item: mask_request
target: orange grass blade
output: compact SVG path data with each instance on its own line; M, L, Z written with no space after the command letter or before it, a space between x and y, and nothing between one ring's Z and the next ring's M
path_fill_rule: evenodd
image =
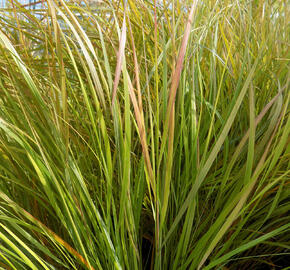
M6 200L12 208L13 208L18 212L19 212L28 219L31 220L45 231L51 237L57 242L61 245L81 262L89 269L91 270L95 270L87 261L84 257L80 254L65 241L50 229L40 221L24 209L22 208L11 200L8 196L0 191L1 198Z

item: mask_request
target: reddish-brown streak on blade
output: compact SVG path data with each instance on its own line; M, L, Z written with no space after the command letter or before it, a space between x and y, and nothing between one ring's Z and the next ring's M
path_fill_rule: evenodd
M138 103L139 109L141 114L143 114L143 110L141 94L140 82L139 75L139 66L138 64L136 52L134 40L131 27L130 20L129 23L129 27L131 39L132 47L134 62L134 67L136 83L136 87L138 96Z
M176 67L173 74L171 87L169 95L169 100L167 108L167 113L164 132L164 137L163 144L168 135L168 157L166 163L166 169L167 167L165 178L165 182L164 187L165 187L163 200L162 211L160 226L162 227L166 214L168 205L169 192L170 192L171 171L173 159L172 158L173 153L174 131L174 104L177 90L178 86L183 65L184 58L189 37L193 16L195 11L198 0L195 0L191 8L183 38L178 58ZM166 134L169 133L169 135Z
M176 67L172 78L172 82L170 92L170 96L169 98L168 109L167 111L169 115L172 109L175 99L181 73L183 65L184 58L188 41L192 22L194 13L195 10L198 2L198 0L195 0L191 7L191 8L183 38L181 47L180 49Z
M23 215L30 220L32 220L46 232L50 236L56 241L69 251L72 254L77 258L90 270L95 270L86 260L86 259L73 248L65 241L55 233L39 220L32 215L27 211L12 201L9 197L5 195L0 191L0 198L5 198L8 202L12 208L13 207L16 211L18 211Z
M122 64L124 53L125 46L126 40L126 24L125 15L124 15L122 28L120 40L119 44L119 48L117 56L117 64L115 72L115 76L114 81L112 99L112 104L113 106L116 96L117 89L120 78Z
M143 108L142 104L141 91L139 77L139 70L137 58L133 36L131 26L129 21L129 26L132 43L132 47L134 60L136 81L136 85L138 97L138 105L137 102L136 97L130 78L128 78L129 84L129 91L131 99L134 109L137 123L139 131L141 141L142 149L145 161L149 176L151 184L153 189L155 188L154 177L153 171L149 155L147 142L145 130L145 126L143 114Z
M85 265L91 270L93 270L95 269L91 266L89 264L84 258L81 254L80 254L74 249L65 241L50 229L45 225L33 216L28 212L26 210L22 209L23 212L32 219L39 225L46 230L46 232L60 244L64 247L72 254L76 257Z
M136 118L137 125L139 130L139 134L141 141L142 149L145 161L145 162L149 176L150 182L154 196L155 196L155 187L154 176L150 159L146 137L144 119L141 112L140 111L134 90L131 82L129 77L128 75L129 88L129 92L134 109Z

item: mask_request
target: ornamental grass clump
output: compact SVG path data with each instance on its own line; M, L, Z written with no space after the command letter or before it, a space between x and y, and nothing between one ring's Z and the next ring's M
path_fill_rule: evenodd
M140 1L102 1L98 3L48 0L43 2L41 8L33 9L11 0L0 13L0 269L90 269L278 269L286 267L290 244L289 134L290 130L289 105L289 28L287 22L289 11L286 1Z

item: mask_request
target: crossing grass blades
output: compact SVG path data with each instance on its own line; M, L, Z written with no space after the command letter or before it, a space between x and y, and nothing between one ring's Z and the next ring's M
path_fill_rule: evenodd
M197 1L153 1L145 0L113 1L105 0L92 6L89 2L45 1L42 9L29 9L14 0L0 11L0 269L28 269L225 269L282 269L287 266L290 242L289 135L289 28L286 21L289 16L286 1Z

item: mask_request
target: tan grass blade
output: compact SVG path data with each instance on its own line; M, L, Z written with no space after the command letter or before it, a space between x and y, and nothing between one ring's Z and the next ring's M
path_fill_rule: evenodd
M117 63L115 72L115 76L114 80L112 98L112 105L114 104L116 97L117 89L120 78L122 66L123 56L124 58L124 52L126 41L126 22L125 17L124 15L122 27L120 40L119 45L119 49L117 55Z

